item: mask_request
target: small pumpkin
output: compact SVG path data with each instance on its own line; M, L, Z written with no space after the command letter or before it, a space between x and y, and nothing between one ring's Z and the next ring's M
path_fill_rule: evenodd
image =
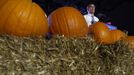
M109 34L109 30L107 26L102 22L96 22L95 24L91 25L91 33L93 34L93 38L98 42L105 44L111 43L110 40L111 35L110 37Z
M1 4L2 4L2 7L0 7L0 32L1 34L5 33L10 35L23 36L27 36L31 35L38 36L45 36L48 31L48 26L47 17L45 16L45 12L35 3L32 2L32 0L7 0L6 2L3 0Z
M134 36L127 36L125 39L125 41L129 43L129 46L133 48L134 50Z
M120 30L116 29L118 30L109 30L109 28L102 22L97 22L91 26L91 32L93 36L94 39L98 42L104 44L112 44L119 40L120 40L120 39L125 37L125 33Z
M72 7L67 7L68 6L64 7L61 7L57 9L50 14L48 18L48 20L50 27L50 31L52 34L53 35L60 35L69 36L69 37L71 36L76 37L74 36L79 37L79 36L82 37L87 36L88 32L88 26L82 14L76 9Z
M119 40L120 40L125 37L125 33L118 29L114 30L111 30L110 32L111 40L113 43Z

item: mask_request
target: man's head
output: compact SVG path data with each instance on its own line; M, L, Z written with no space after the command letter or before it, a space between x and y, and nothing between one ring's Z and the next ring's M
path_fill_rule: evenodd
M87 7L87 11L92 14L96 13L95 12L95 5L93 4L89 4Z

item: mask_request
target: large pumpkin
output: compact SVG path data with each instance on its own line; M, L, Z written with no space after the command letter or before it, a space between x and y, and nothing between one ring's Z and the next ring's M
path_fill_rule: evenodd
M48 26L47 17L46 17L44 12L36 3L32 3L32 0L6 0L6 2L3 0L0 4L1 4L0 11L0 33L1 33L19 36L26 36L31 35L38 36L42 36L46 35L46 34L48 31Z
M88 27L86 22L82 14L76 9L72 7L62 7L60 8L59 8L54 11L49 15L48 20L50 27L50 31L52 34L53 35L58 35L73 36L80 36L84 37L82 36L87 36L88 32Z

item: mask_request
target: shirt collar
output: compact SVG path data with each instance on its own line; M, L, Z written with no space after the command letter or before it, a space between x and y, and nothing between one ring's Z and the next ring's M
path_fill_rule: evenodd
M88 15L91 16L92 16L92 14L88 12ZM93 14L93 16L94 16L94 15Z

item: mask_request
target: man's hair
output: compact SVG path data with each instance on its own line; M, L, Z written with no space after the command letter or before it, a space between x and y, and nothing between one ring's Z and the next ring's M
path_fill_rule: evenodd
M95 5L93 4L89 4L88 6L87 4L87 9L90 7L95 7Z

